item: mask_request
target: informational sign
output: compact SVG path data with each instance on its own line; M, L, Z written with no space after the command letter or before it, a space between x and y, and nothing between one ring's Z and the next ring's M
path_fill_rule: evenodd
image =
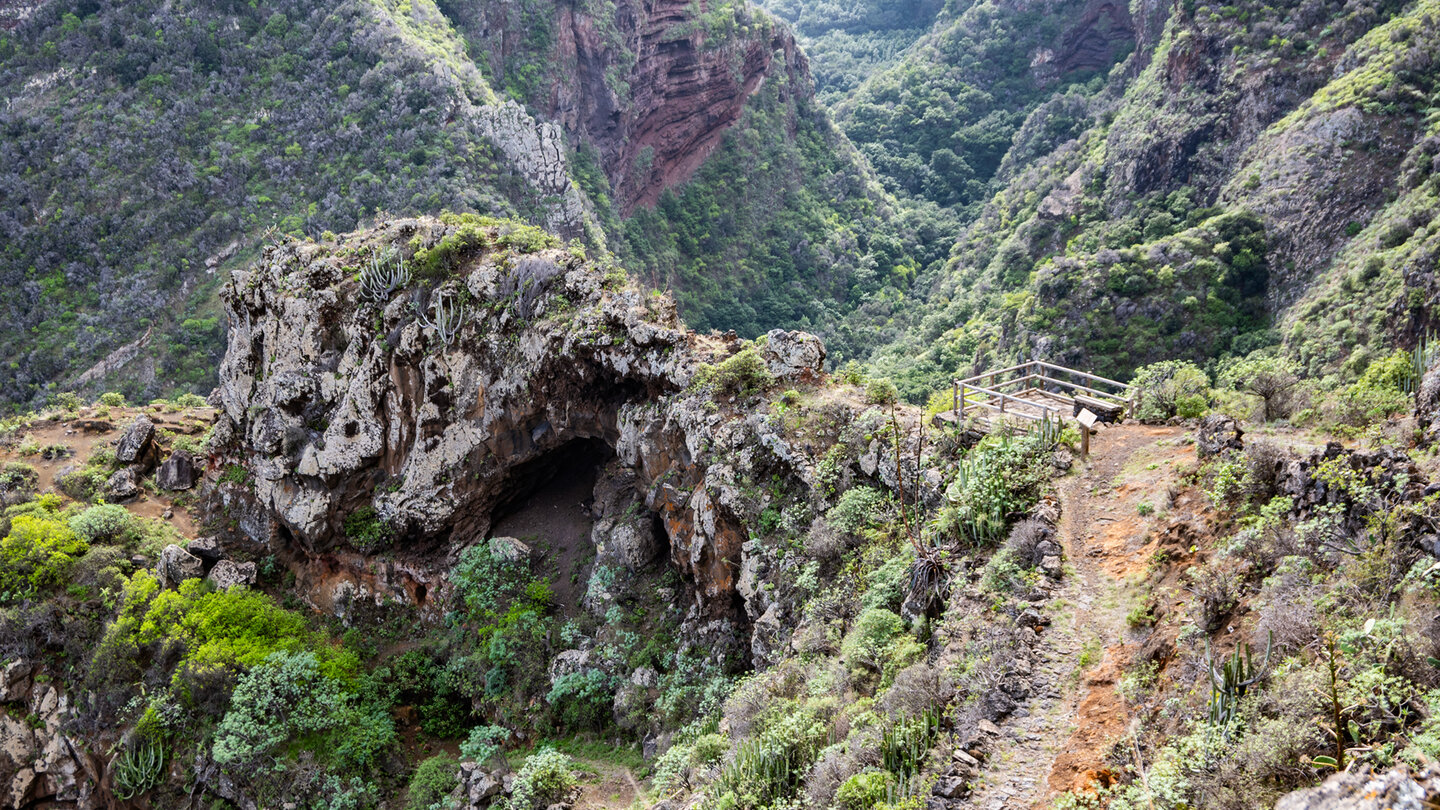
M1083 408L1080 412L1077 418L1087 429L1093 429L1098 419L1097 415L1087 408Z

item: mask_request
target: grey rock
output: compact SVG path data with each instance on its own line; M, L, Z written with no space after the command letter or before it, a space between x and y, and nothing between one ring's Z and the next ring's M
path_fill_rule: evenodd
M186 546L186 550L198 557L208 564L213 564L222 559L223 553L216 538L212 536L206 536L193 539Z
M1419 774L1413 774L1403 766L1377 774L1363 766L1357 770L1333 775L1317 787L1296 791L1281 797L1275 806L1275 810L1422 810L1433 807L1440 796L1440 766L1432 764Z
M257 578L257 568L254 562L237 563L230 560L221 560L211 570L206 578L219 590L228 590L234 587L248 587L253 585Z
M139 496L140 492L139 480L140 476L135 464L115 471L107 480L104 488L106 496L112 501L121 502L131 500Z
M1231 450L1243 450L1243 431L1232 417L1224 414L1211 414L1202 419L1197 434L1196 445L1197 455L1201 458L1209 458Z
M204 576L204 565L202 560L179 546L173 544L165 547L156 568L157 577L165 587L174 587L186 580Z
M150 449L155 431L154 423L145 414L139 414L128 427L118 442L115 453L117 462L130 464L144 459Z
M529 546L516 538L500 536L489 539L489 546L491 554L511 562L523 562L530 558L532 551Z
M181 450L176 450L161 464L156 473L156 484L162 489L172 491L186 490L194 486L196 479L196 469L191 453Z
M808 383L818 382L823 374L826 351L822 341L816 336L804 332L775 329L767 333L765 345L761 352L770 373L781 380Z

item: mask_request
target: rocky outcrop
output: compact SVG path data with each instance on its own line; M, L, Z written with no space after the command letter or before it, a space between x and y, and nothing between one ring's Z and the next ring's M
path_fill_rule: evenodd
M182 450L176 450L160 466L156 472L156 485L162 489L173 491L191 489L197 480L197 471L193 458L190 453Z
M603 558L630 567L667 551L696 595L695 621L751 619L736 586L749 529L759 510L747 488L776 476L804 482L814 480L809 461L760 416L726 416L709 396L687 395L685 389L702 363L718 361L740 347L684 331L668 298L643 294L567 251L545 250L525 255L482 248L458 259L459 271L433 288L405 291L386 301L366 302L354 281L353 251L379 245L434 245L458 229L432 220L402 220L335 245L295 244L269 249L255 266L235 274L223 294L230 316L231 346L220 368L218 443L254 473L250 488L227 483L214 496L252 538L319 558L342 546L344 519L366 506L397 533L399 556L462 548L487 538L497 507L514 500L559 465L612 455L612 497L599 492L595 542ZM777 336L771 366L785 386L820 378L824 349L815 338L797 333ZM413 315L436 297L469 297L464 324L449 343ZM483 242L495 244L509 226L486 226ZM422 586L426 594L448 586L437 577ZM338 601L333 594L315 596L315 602Z
M583 198L570 178L566 144L560 126L551 122L537 122L519 103L508 101L502 104L477 108L474 116L482 132L493 142L519 175L527 179L536 197L544 202L543 224L551 231L569 236L578 235L586 214Z
M0 804L7 807L68 806L88 810L106 807L107 803L98 788L102 766L87 751L86 741L68 736L64 727L70 719L70 699L52 683L34 677L40 673L34 664L17 659L0 668L0 702L15 710L0 712Z
M1402 766L1377 774L1364 765L1355 770L1333 775L1319 786L1291 793L1283 797L1276 803L1275 810L1421 810L1435 806L1440 799L1440 768L1432 765L1417 774Z
M575 64L575 73L552 90L550 115L594 144L600 152L620 211L627 216L637 206L653 204L663 191L687 180L718 146L728 127L739 119L751 94L770 73L783 70L797 79L791 86L809 88L808 63L790 33L741 3L725 7L738 18L731 23L713 19L703 5L677 0L618 0L610 20L567 5L558 9L556 58L562 64Z

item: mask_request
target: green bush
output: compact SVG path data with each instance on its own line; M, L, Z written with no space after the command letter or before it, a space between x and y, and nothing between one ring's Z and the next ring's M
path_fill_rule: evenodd
M904 633L904 624L900 617L891 611L883 608L872 608L863 611L857 618L854 625L841 644L841 656L848 664L881 672L888 661L893 644Z
M343 523L343 531L349 543L363 553L372 553L384 547L393 539L394 530L380 518L373 506L366 505L359 508L346 517Z
M125 407L127 404L125 396L118 392L106 392L101 394L98 399L99 403L107 407Z
M508 740L510 733L508 729L499 726L487 725L480 725L471 730L466 740L461 743L460 748L461 757L465 760L483 764L500 751L504 742Z
M188 409L202 408L208 405L207 399L195 393L184 393L175 398L175 404L181 408Z
M898 391L894 383L886 378L871 378L865 386L865 394L866 402L873 405L890 405L898 401Z
M313 653L276 651L241 678L232 695L229 709L216 730L212 750L215 761L223 766L255 762L295 736L334 729L339 723L347 702L337 681L322 674Z
M888 772L872 770L853 775L841 785L836 794L836 804L843 810L870 810L884 804L887 797L887 790L895 784L895 777Z
M267 594L246 589L216 591L203 579L189 579L176 590L163 590L151 572L140 570L130 577L125 587L123 606L107 631L96 654L98 658L137 658L143 648L164 649L176 658L174 684L181 685L186 677L203 675L221 669L236 671L259 665L275 652L313 651L324 676L347 680L359 665L354 653L331 645L310 631L302 615L279 607Z
M133 524L133 520L128 510L121 506L112 504L101 504L88 508L83 512L69 519L69 527L79 536L90 543L112 542L120 538Z
M67 523L50 512L37 509L35 514L13 514L8 534L0 542L0 601L12 600L64 584L76 559L88 550L89 544L74 532Z
M1161 421L1180 414L1182 402L1186 411L1192 413L1198 408L1202 413L1208 402L1210 383L1208 376L1192 363L1181 361L1162 361L1137 369L1130 383L1137 389L1136 419Z
M546 746L528 757L516 775L510 802L510 810L542 810L550 805L567 801L576 785L576 779L572 771L572 761L567 755Z
M697 371L694 383L701 386L713 384L719 392L732 396L745 397L755 394L771 386L774 380L762 358L753 346L744 349L714 366L703 366Z
M428 810L440 804L459 783L458 773L459 763L451 754L442 753L429 758L419 764L409 783L408 792L407 810Z
M588 669L583 671L568 673L555 679L547 697L548 702L559 711L561 720L568 728L580 730L601 730L611 724L614 696L609 677L597 669Z
M74 500L85 502L91 502L102 492L108 478L107 474L99 468L87 466L87 467L56 477L55 483L56 488Z
M985 437L956 467L956 478L946 490L947 503L940 516L940 525L944 531L958 536L972 546L995 543L1004 538L1012 516L1025 513L1038 501L1048 480L1047 466L1042 458L1046 450L1040 437L1034 434L1018 438L1002 433Z
M877 489L866 486L856 486L842 493L835 506L826 512L826 520L837 529L854 534L885 521L884 514L889 500Z

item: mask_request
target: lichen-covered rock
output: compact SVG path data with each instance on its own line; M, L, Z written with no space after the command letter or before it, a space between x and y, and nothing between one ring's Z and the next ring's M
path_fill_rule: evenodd
M0 805L8 807L64 806L92 810L108 806L99 788L100 764L87 755L85 741L68 736L65 729L71 718L69 698L52 684L38 682L31 677L33 670L30 664L17 661L8 665L0 676L6 703L18 704L19 712L0 712Z
M151 449L155 428L153 421L144 414L140 414L133 420L119 440L116 446L115 457L119 463L130 464L145 461Z
M803 332L774 329L767 333L762 353L770 373L782 380L790 380L807 383L816 383L822 378L826 352L822 341L816 336Z
M1243 431L1232 417L1219 413L1206 416L1200 423L1196 441L1197 455L1201 458L1209 458L1233 450L1243 450Z
M138 497L140 490L140 474L136 465L132 465L117 470L107 479L104 489L106 497L113 502L125 502Z
M202 560L179 546L173 544L165 547L162 551L156 569L156 576L165 587L175 587L186 580L204 576L204 564Z
M1403 765L1378 774L1363 765L1357 770L1332 775L1322 785L1286 794L1276 803L1275 810L1423 810L1434 807L1440 798L1440 767L1432 765L1416 775Z
M255 583L257 576L257 565L253 562L236 563L230 560L223 560L215 564L206 578L219 590L228 590L235 587L248 587Z

